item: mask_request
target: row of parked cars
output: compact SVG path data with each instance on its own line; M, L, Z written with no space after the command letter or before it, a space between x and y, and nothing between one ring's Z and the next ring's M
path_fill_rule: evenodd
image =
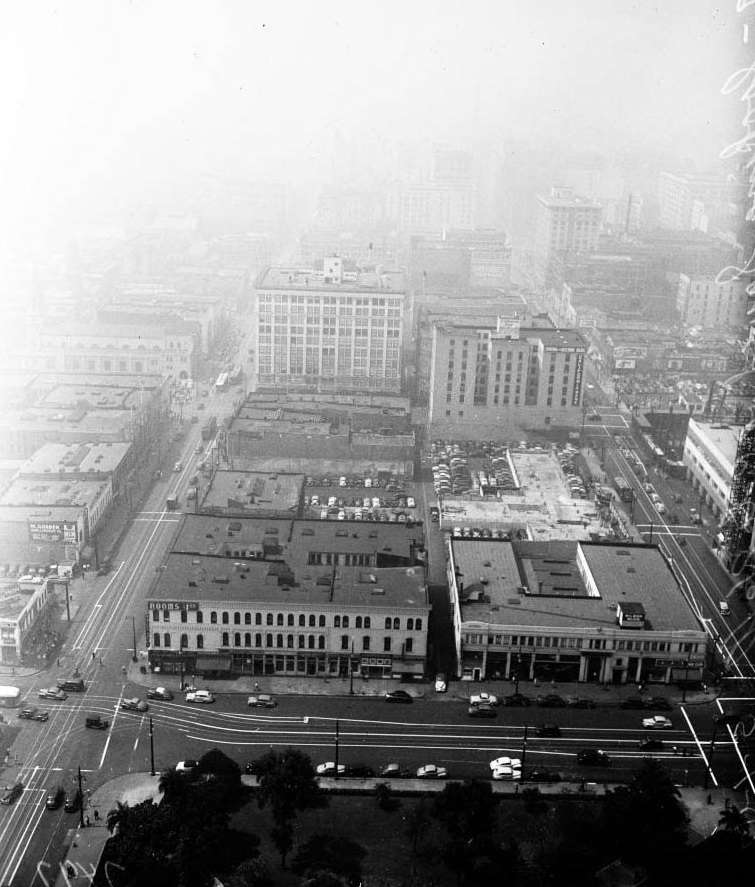
M473 527L464 527L454 526L452 532L453 538L462 539L497 539L505 541L510 541L510 533L501 529L497 529Z

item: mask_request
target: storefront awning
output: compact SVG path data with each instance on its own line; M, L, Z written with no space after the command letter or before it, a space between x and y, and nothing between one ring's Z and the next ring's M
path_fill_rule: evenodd
M196 671L230 671L231 667L231 663L230 658L220 657L198 657L196 663Z

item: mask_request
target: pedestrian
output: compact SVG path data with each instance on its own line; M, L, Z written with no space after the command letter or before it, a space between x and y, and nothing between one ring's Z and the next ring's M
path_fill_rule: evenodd
M91 654L92 661L94 661L94 660L96 656L96 652L94 650Z
M125 675L127 670L125 665L122 665L121 668L122 673Z
M90 818L88 814L85 818L85 827L89 827L90 825Z
M60 665L60 660L58 657L57 662L57 666L59 669Z
M94 817L95 821L98 821L100 817L99 814L99 812L97 808L95 808L94 813Z
M550 684L552 691L555 687L555 680L553 679L551 679Z
M100 666L104 665L102 656L99 657L99 662Z

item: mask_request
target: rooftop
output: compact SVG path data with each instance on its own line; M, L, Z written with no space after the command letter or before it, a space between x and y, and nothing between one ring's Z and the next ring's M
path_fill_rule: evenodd
M9 486L0 497L0 505L15 506L63 506L81 508L87 506L95 500L109 480L89 480L71 479L59 480L48 478L42 480L18 477Z
M621 603L642 604L646 614L645 629L665 632L702 631L664 557L656 546L556 541L535 542L523 541L455 540L451 541L458 576L465 587L462 593L462 619L466 622L494 623L499 625L558 627L589 630L616 628L616 606Z
M218 510L230 513L246 513L251 515L257 512L270 512L295 514L298 508L304 481L304 474L269 473L249 471L220 470L213 475L212 482L202 502L203 510Z
M741 425L730 426L722 423L705 423L690 417L688 433L698 434L708 442L724 459L733 469L736 459L737 448L743 429Z
M379 274L365 271L345 272L342 279L326 278L321 270L306 268L271 266L257 284L257 289L298 290L320 291L336 293L379 296L392 295L404 295L406 288L403 272L393 271L386 271Z
M104 438L118 438L123 439L129 436L129 430L134 420L132 412L124 409L74 410L60 410L36 407L20 411L6 411L0 417L0 426L11 427L18 431L37 430L41 432L58 432L62 434L97 434Z
M21 475L46 474L80 474L95 473L108 474L114 472L121 463L131 447L131 442L115 442L98 443L47 443L35 452L23 465L20 470Z

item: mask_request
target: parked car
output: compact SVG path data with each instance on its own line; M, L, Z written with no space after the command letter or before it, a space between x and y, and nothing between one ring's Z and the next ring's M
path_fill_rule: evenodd
M209 690L196 690L195 691L191 691L186 694L185 699L186 703L210 704L215 702L215 697Z
M502 703L505 706L522 707L526 707L530 705L530 699L526 695L519 693L514 693L503 698Z
M75 794L67 796L64 805L65 812L75 812L79 810L82 800L81 795L77 790Z
M537 697L536 702L537 705L543 707L564 707L566 704L566 700L557 694L548 694L544 696Z
M410 704L413 702L413 697L405 690L397 690L386 692L385 699L388 702Z
M378 776L382 778L407 778L413 775L411 772L403 768L397 763L391 763L382 767L378 772Z
M321 764L316 767L316 773L320 776L336 776L336 764L333 762L327 762ZM346 767L342 764L338 764L337 772L338 776L346 774Z
M5 793L0 800L0 803L4 805L11 805L18 799L23 792L24 788L24 783L19 781L12 785Z
M658 750L664 747L664 741L659 739L651 738L647 738L639 741L639 749L643 751Z
M174 694L169 690L163 687L158 687L147 690L147 698L164 701L170 701L174 699Z
M123 710L130 711L146 712L149 707L147 703L137 697L127 699L123 699L120 704L120 708Z
M535 735L539 737L559 737L561 734L561 730L559 726L554 723L545 723L535 727Z
M56 701L62 701L67 699L67 693L64 691L56 687L49 688L43 688L38 691L38 697L41 699L46 699Z
M553 783L561 781L561 774L555 771L544 768L537 768L530 771L527 776L528 781L534 782Z
M256 707L273 708L277 707L278 703L271 695L265 694L257 694L259 695L249 696L247 702L247 707Z
M579 764L592 766L607 767L611 765L611 757L601 750L597 749L586 749L577 752L577 761Z
M648 710L656 710L667 711L671 710L673 706L666 697L658 696L654 696L647 698L644 702L644 708Z
M520 780L522 777L521 769L513 768L509 766L501 766L492 770L492 778L495 780L502 780L507 781Z
M567 699L567 704L571 707L585 709L593 709L597 706L594 701L585 697L571 697Z
M642 725L643 729L670 729L673 727L671 720L664 716L660 715L657 715L652 717L642 719Z
M45 804L46 809L51 810L59 809L63 803L65 798L65 789L61 786L54 786L48 793Z
M19 719L32 720L43 722L47 721L49 718L49 712L32 707L33 708L26 708L19 711L18 716Z
M621 701L620 706L623 709L639 710L645 708L645 700L641 697L630 697Z
M355 778L373 778L376 774L374 768L364 764L355 764L347 767L346 775Z
M177 461L174 465L173 470L174 473L179 473L183 470L183 466L181 461Z
M445 693L447 690L447 681L445 673L438 673L435 680L435 692L441 693Z
M468 716L478 718L495 718L497 715L496 709L489 703L481 703L477 705L470 705L468 708Z
M416 771L416 777L422 779L424 778L429 779L443 779L447 777L447 772L446 768L437 766L433 764L429 764L421 767Z
M491 770L501 767L512 767L516 769L521 769L521 759L507 756L500 756L488 762Z
M472 695L469 700L469 704L472 706L483 704L494 706L498 704L498 697L492 694L485 692L480 692L482 693Z

